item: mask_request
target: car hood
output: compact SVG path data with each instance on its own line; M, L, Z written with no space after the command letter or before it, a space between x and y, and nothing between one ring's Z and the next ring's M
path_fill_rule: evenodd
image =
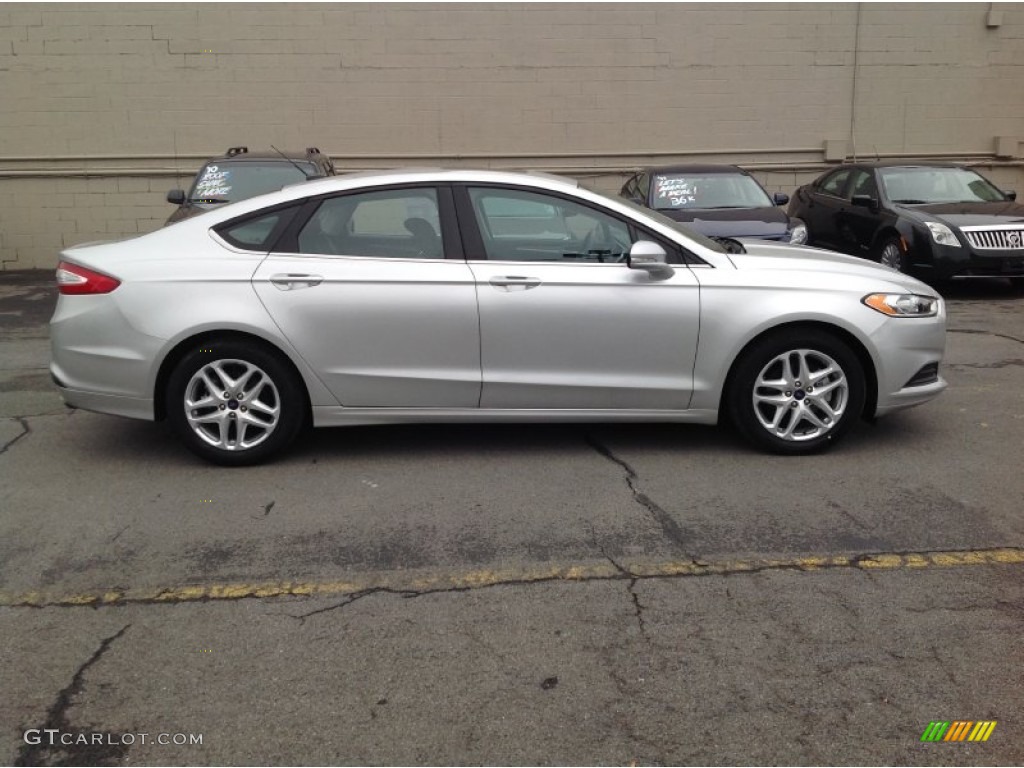
M909 206L897 206L898 212L920 221L938 221L953 226L961 226L1024 225L1024 205L1009 201L1003 202L977 203L950 203Z
M935 296L936 291L917 279L887 267L861 258L806 246L744 241L745 254L729 254L730 259L738 270L784 270L802 273L815 273L833 275L838 279L861 278L894 284L910 292Z
M658 212L676 221L683 223L691 229L710 237L748 237L775 238L785 235L789 227L789 219L784 210L776 207L727 209L665 209Z

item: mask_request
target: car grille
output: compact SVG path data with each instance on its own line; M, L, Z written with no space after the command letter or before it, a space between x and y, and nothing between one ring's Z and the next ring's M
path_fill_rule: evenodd
M1018 227L1012 228L966 227L962 229L970 245L979 250L1024 250L1024 228Z

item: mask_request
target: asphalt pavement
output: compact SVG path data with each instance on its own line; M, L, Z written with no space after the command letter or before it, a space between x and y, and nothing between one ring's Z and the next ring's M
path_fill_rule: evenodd
M756 453L725 429L680 425L545 425L369 427L317 430L281 460L261 468L222 469L187 454L165 427L65 409L49 380L46 324L56 296L48 273L0 273L0 763L23 765L589 764L798 764L1010 765L1023 763L1024 477L1019 465L1024 426L1024 301L998 280L949 289L948 391L930 404L863 425L829 454L802 459ZM934 721L997 722L987 741L920 741Z

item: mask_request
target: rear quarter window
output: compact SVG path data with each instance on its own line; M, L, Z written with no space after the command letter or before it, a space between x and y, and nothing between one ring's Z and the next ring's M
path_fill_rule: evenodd
M237 248L247 250L265 252L270 250L300 206L294 204L287 207L248 216L221 224L214 229L221 238Z

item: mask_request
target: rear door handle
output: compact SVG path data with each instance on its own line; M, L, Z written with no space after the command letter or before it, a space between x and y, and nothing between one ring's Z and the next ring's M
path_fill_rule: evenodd
M313 287L318 285L323 281L323 277L318 275L299 273L289 273L285 274L275 274L270 277L270 282L277 288L282 291Z
M507 291L532 289L542 284L541 278L510 275L508 276L496 276L489 279L490 284L501 290Z

